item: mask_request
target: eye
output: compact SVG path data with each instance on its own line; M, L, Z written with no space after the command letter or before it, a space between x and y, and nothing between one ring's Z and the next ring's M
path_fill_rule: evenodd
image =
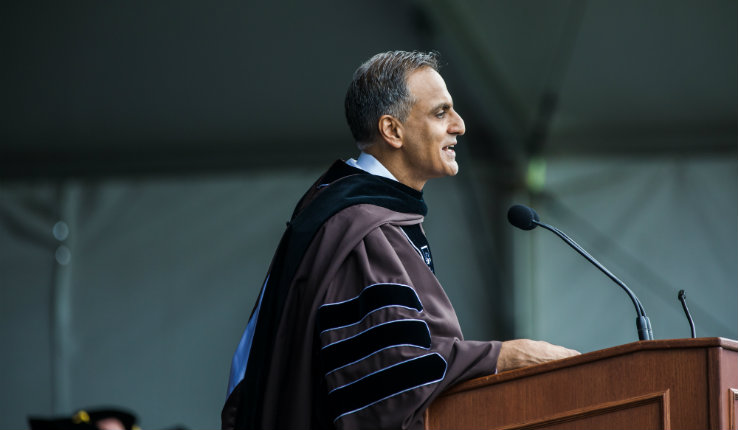
M446 117L448 112L453 108L450 104L443 103L445 104L442 104L437 107L438 109L437 113L435 115L437 118L442 119Z

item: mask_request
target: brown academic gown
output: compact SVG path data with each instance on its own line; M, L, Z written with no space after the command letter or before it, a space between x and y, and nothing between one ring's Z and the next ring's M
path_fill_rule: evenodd
M495 372L500 343L496 341L468 341L464 339L453 307L422 253L401 227L423 223L422 214L397 212L371 203L348 206L329 218L318 230L307 249L290 284L273 341L260 408L258 427L268 429L307 428L423 428L423 411L439 394L456 383L475 377ZM224 429L234 427L239 406L238 399L229 398L222 413Z

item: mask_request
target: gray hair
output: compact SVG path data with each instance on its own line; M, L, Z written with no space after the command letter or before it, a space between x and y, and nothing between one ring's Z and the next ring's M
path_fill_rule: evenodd
M430 67L438 72L439 66L439 54L435 52L425 52L391 51L375 55L359 67L355 72L346 94L345 101L345 112L347 121L353 136L361 150L373 142L379 134L378 127L379 118L384 115L391 115L403 123L406 119L414 102L407 86L407 78L410 73L424 67Z

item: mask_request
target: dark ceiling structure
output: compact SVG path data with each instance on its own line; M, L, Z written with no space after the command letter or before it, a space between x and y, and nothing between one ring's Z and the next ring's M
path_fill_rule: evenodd
M4 60L0 136L0 179L68 176L212 171L326 163L335 158L355 155L342 110L344 92L354 68L375 52L396 49L439 50L446 63L442 71L467 125L468 150L482 159L515 164L535 154L735 153L738 133L738 4L735 0L606 1L569 0L538 2L417 0L397 2L383 0L374 2L311 2L307 3L162 1L158 2L19 2L3 6L2 33Z

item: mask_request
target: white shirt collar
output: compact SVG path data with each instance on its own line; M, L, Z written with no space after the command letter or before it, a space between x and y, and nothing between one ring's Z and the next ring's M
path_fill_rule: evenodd
M358 168L372 174L397 181L397 179L373 156L367 153L361 152L357 160L352 158L346 161L347 164L353 167Z

